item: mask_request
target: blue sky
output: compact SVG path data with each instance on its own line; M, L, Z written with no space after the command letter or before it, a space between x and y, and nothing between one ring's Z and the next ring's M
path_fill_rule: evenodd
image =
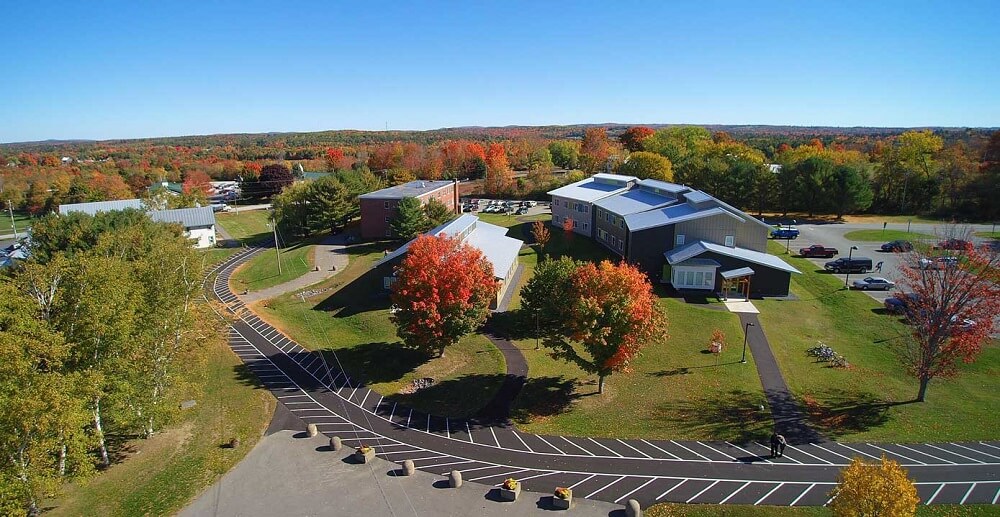
M0 83L0 143L55 138L125 138L216 133L342 129L423 129L470 125L534 125L608 122L900 126L1000 126L1000 2L712 2L467 2L247 2L12 2L4 8L5 31L0 32L4 66Z

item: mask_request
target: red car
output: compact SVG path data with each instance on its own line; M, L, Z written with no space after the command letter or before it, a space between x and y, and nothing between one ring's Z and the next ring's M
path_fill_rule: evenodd
M819 244L815 244L808 247L802 248L799 249L799 255L803 257L816 257L831 258L837 255L840 252L835 248L826 247Z

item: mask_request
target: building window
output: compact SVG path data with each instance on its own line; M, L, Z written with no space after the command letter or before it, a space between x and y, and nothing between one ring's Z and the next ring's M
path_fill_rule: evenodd
M564 208L568 208L569 206L569 205L568 201L564 201Z
M730 247L734 247L734 236L725 236L725 246Z
M390 202L388 201L384 201L384 209L387 210L390 208Z
M624 218L620 218L619 220L619 224L621 229L625 229L625 225Z
M582 228L583 230L587 230L588 228L588 223L584 222L583 224L582 222Z
M392 231L391 229L387 229L385 233L386 238L387 237L391 237L392 235Z
M624 241L623 240L619 240L617 244L618 250L621 251L623 250L623 245Z
M675 238L675 245L677 246L681 246L685 244L685 235L683 234L677 234Z
M617 244L617 237L613 235L611 235L611 242L612 246L616 246Z

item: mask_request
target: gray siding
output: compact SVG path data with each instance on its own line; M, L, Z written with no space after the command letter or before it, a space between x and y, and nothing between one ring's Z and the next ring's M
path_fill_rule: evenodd
M594 237L597 242L612 250L618 255L625 256L627 248L627 243L629 236L629 231L623 221L623 217L610 213L611 221L607 221L607 211L599 207L594 207ZM601 230L607 233L602 234ZM619 242L622 243L619 248Z
M647 273L653 283L659 283L662 276L663 265L667 263L663 253L674 248L674 225L666 225L633 232L628 243L628 261L636 265L642 270Z
M734 246L761 252L766 252L768 231L765 227L750 221L741 222L729 216L720 214L713 216L677 223L675 233L685 235L685 244L701 240L722 245L726 245L725 236L734 236Z
M593 207L591 203L573 200L556 196L552 196L551 208L552 216L552 225L561 228L564 219L568 217L575 221L574 232L588 237L592 237L593 223ZM582 207L584 211L579 210L578 207Z
M716 282L716 291L721 291L723 283L721 272L745 267L753 269L755 274L750 278L750 293L752 297L775 296L788 296L791 273L731 257L719 255L711 252L701 253L697 258L708 258L718 262L722 265L717 269Z

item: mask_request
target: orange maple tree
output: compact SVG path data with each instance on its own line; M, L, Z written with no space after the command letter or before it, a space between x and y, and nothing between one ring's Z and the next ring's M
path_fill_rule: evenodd
M499 290L491 265L480 251L454 238L442 235L437 236L421 235L411 243L406 256L396 270L396 280L392 285L391 298L395 308L391 318L405 344L414 348L443 356L445 348L482 325L488 317L490 304Z
M580 151L581 164L585 171L593 173L605 165L611 153L612 148L605 128L598 128L594 127L586 130L582 139Z
M642 151L643 149L642 143L647 138L654 134L654 130L648 127L642 126L635 126L629 128L619 136L619 140L626 149L631 152Z
M603 260L600 264L587 263L579 266L568 279L570 284L566 328L570 340L580 343L589 355L589 359L580 356L568 341L553 341L557 356L576 363L586 371L598 375L599 392L603 393L605 378L615 372L628 372L632 361L637 357L644 345L666 339L666 318L659 308L648 278L636 267L627 263L614 264Z
M981 351L983 344L993 332L995 318L1000 315L1000 254L985 247L974 247L967 237L955 241L966 243L958 250L948 250L957 256L957 264L934 269L926 265L936 257L926 257L918 251L911 252L900 266L902 278L899 283L902 290L912 292L909 296L900 294L907 319L913 330L911 339L905 341L898 346L899 356L908 370L920 383L916 401L921 402L925 400L928 383L935 378L950 378L957 375L959 362L971 363Z
M201 193L207 195L211 193L211 187L210 183L211 179L207 174L201 171L196 170L185 173L182 187L184 194Z
M487 149L485 159L487 168L485 185L484 188L486 193L495 195L504 193L508 191L512 185L513 177L504 147L500 144L496 143L491 143Z

